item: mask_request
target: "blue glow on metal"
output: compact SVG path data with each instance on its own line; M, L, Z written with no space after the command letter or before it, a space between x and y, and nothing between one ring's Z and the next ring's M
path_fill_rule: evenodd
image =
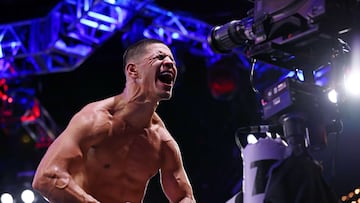
M158 34L161 36L163 36L165 32L163 28L158 28L157 31L158 29Z
M0 32L0 43L3 39L5 34L5 28L4 30L1 34Z
M80 23L81 23L87 26L98 29L104 31L110 32L114 31L115 27L114 25L107 26L103 24L100 24L97 22L83 18L81 20L80 18Z
M81 20L80 18L80 23L81 23L90 27L94 28L98 28L99 26L99 24L97 22L90 20L82 18Z
M144 1L132 0L104 0L104 3L107 3L113 5L126 7L129 6L136 4L142 4L140 3L146 4L151 2L149 1L153 1L151 0Z
M296 73L297 78L301 81L304 81L305 80L304 75L302 70L297 70Z
M125 20L126 20L129 15L130 17L130 13L129 12L125 10L120 8L121 7L115 7L115 9L114 9L116 12L118 16L117 15L117 20L119 24L123 25Z
M174 39L179 39L180 37L179 33L175 32L171 34L171 37Z
M84 11L88 11L90 8L90 3L89 0L84 0L84 9L83 7ZM92 2L94 1L90 0Z
M10 56L17 53L17 49L21 46L21 43L20 42L16 42L12 41L14 42L1 43L3 44L0 43L0 58L1 58L5 57Z
M21 43L17 42L11 42L10 45L12 49L16 49L14 48L16 47Z
M74 46L71 47L66 45L66 43L61 40L57 40L54 46L54 47L64 51L67 53L75 54L83 56L86 56L90 54L92 50L93 49L89 46L81 45L81 44Z
M116 0L104 0L104 2L111 4L115 4L116 2Z
M316 78L320 78L324 76L328 73L330 72L330 66L325 66L323 67L322 67L314 71L313 72L314 77Z
M2 46L0 43L0 59L4 57L3 55ZM1 67L0 66L0 68L1 68Z
M290 78L294 77L296 73L294 72L296 71L290 71L284 75L282 77L281 76L279 80L285 79L286 78Z
M143 34L146 38L151 38L151 36L149 32L149 30L145 30L144 29Z
M156 13L165 15L166 16L173 16L173 13L171 11L165 10L155 5L153 5L149 4L148 6L147 4L147 9L148 9Z
M318 69L313 71L313 73L315 84L319 85L320 86L324 86L328 85L330 81L328 77L331 72L331 68L330 65L326 65L328 66L323 66L319 68Z
M319 86L324 86L328 85L329 81L329 79L325 77L323 77L315 80L315 84Z
M242 64L246 67L250 67L250 60L246 57L244 56L246 55L240 54L237 55L240 60L241 60ZM256 63L255 65L257 65Z
M102 21L115 24L116 23L118 22L113 18L107 16L96 12L90 11L86 14L89 16Z

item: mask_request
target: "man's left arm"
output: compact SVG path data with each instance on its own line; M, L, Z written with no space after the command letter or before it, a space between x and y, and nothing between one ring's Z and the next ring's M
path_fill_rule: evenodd
M196 203L193 193L192 187L189 180L184 168L180 151L179 147L175 140L172 139L164 142L162 146L163 163L160 170L161 181L163 190L166 196L171 203Z

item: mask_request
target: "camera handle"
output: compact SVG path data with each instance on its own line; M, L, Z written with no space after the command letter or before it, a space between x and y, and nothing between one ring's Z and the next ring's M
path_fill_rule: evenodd
M282 125L283 127L284 137L288 144L289 149L291 150L291 154L295 155L299 155L303 153L306 149L306 144L305 140L307 133L307 129L305 123L305 118L299 113L289 113L281 116L280 115L279 121Z

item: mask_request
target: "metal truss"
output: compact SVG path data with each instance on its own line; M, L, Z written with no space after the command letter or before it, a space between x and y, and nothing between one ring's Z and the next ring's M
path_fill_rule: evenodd
M24 132L26 133L28 137L32 139L35 144L35 147L40 148L44 148L51 144L54 140L58 131L57 125L45 108L41 105L40 101L36 98L34 89L29 87L17 87L15 88L8 85L6 79L2 78L0 81L0 124L2 132L8 135L15 136Z
M126 26L132 26L130 21L136 18L146 18L149 23L142 26L136 30L142 30L145 37L150 37L159 38L170 44L175 40L184 42L189 44L194 53L205 55L212 55L206 39L210 29L209 25L201 21L192 18L188 16L179 15L161 8L152 3L152 1L120 0L64 0L57 5L46 17L42 18L9 24L0 25L0 78L20 78L32 75L70 71L75 69L88 58L91 54L117 31L127 32Z

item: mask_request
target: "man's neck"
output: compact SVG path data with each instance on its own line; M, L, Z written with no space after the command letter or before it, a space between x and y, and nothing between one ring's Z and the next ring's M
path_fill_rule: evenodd
M122 107L123 118L127 123L134 127L145 128L150 126L151 122L152 119L158 105L158 102L153 101L138 97L137 98L133 97L127 97L127 95L122 94L123 98L122 99L122 103L123 109Z

